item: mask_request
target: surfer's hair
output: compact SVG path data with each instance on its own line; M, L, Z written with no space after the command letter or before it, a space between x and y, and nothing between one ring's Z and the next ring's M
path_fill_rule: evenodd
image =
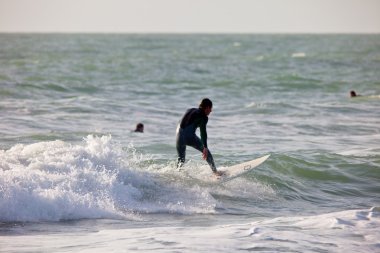
M209 98L206 98L202 99L202 100L199 105L199 108L204 109L208 107L212 108L213 105L211 100Z

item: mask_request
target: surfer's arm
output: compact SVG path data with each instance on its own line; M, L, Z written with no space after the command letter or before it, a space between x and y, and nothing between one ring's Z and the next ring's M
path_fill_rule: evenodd
M203 148L208 148L207 143L207 136L206 125L208 120L207 118L205 119L200 122L199 128L200 126L200 131L201 139L203 146Z
M204 123L204 121L201 121L200 128L201 139L203 146L203 150L202 155L204 160L205 159L206 161L208 154L207 142L207 138L206 123L208 122Z
M203 149L202 156L204 160L206 160L208 155L208 149L204 147Z

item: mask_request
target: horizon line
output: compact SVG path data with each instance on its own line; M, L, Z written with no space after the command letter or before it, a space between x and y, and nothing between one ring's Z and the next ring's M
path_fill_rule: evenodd
M380 35L380 32L227 32L229 31L223 32L197 31L189 32L191 31L0 31L0 34L63 34L100 34L98 35L105 34L103 35L109 34L144 35Z

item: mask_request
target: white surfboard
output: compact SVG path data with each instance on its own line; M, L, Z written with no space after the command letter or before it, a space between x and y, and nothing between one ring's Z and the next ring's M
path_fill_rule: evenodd
M244 175L244 174L249 172L261 164L268 159L270 155L265 155L265 156L249 161L227 167L221 167L216 169L224 174L221 176L217 176L211 172L209 165L205 165L198 167L194 167L187 169L186 166L180 170L180 172L191 178L206 182L217 182L219 183L228 181L240 176Z
M245 162L235 165L219 169L217 170L225 173L218 179L221 181L228 181L232 179L242 175L252 170L261 164L268 159L270 155L265 155L265 156L249 161Z

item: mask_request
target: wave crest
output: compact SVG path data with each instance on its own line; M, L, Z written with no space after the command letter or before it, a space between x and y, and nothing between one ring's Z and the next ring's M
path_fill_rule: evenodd
M40 142L28 145L18 144L6 151L0 151L0 221L52 221L91 218L118 218L137 219L136 213L173 212L185 213L190 212L213 212L215 204L213 198L208 194L202 193L201 189L190 189L185 191L178 186L166 184L144 172L130 166L122 148L112 142L111 136L96 136L88 135L80 145L74 145L61 141Z

